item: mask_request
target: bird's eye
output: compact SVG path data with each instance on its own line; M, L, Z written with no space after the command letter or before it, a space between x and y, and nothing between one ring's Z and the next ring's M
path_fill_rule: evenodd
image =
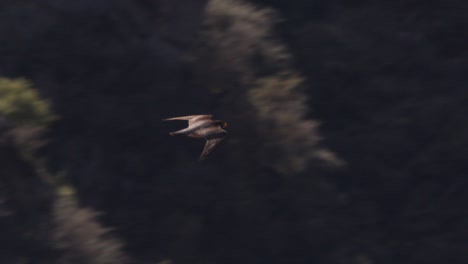
M223 122L222 124L222 128L228 127L226 126L228 125L227 122Z

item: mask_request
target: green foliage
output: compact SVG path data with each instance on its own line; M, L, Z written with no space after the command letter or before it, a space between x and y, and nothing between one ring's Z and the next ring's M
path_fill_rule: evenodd
M13 127L11 133L12 137L17 148L23 157L35 163L36 166L41 167L45 160L34 155L37 149L44 145L45 141L41 137L48 125L57 118L52 112L48 104L45 100L41 99L36 89L34 89L31 82L22 78L16 79L4 78L0 78L0 115L6 118Z
M35 89L33 88L31 83L25 79L18 79L0 78L0 113L8 119L12 123L17 126L36 126L43 127L56 119L56 116L51 111L47 102L41 99Z

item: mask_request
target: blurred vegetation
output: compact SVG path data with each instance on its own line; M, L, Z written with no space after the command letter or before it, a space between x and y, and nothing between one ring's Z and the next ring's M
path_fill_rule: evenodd
M194 67L201 80L208 83L208 87L221 86L227 89L225 96L230 93L232 89L241 90L235 96L242 96L250 106L250 111L242 107L237 107L239 112L247 115L255 121L255 131L246 131L253 137L255 133L259 133L265 144L258 149L255 156L261 158L260 162L265 166L272 167L282 173L295 173L303 171L313 163L328 163L332 165L338 165L342 162L331 152L318 145L320 138L318 131L318 122L304 118L308 114L307 101L307 96L304 92L303 77L298 74L292 64L291 55L285 46L275 37L273 28L278 20L277 14L270 9L258 9L254 6L240 1L225 1L213 0L207 7L207 15L196 52L199 59L198 64ZM217 76L212 76L213 72L217 72Z
M52 112L47 102L41 99L36 89L32 87L31 83L25 79L18 79L0 78L0 115L7 120L8 124L12 127L11 135L21 154L26 158L37 163L37 165L42 162L43 158L39 158L34 155L37 150L46 143L41 138L49 124L58 118Z
M73 192L68 191L56 197L54 190L56 186L51 184L51 177L37 157L37 151L43 144L43 133L51 122L57 119L47 104L32 87L31 83L24 79L18 79L0 78L0 224L3 228L2 239L8 242L3 245L0 251L0 263L58 263L62 264L81 263L93 263L97 264L112 263L128 263L128 258L121 252L122 244L115 238L109 237L109 230L101 226L95 219L96 213L89 209L81 209L73 200ZM58 186L59 191L65 187Z
M0 113L6 118L15 126L47 126L50 122L55 120L56 118L51 112L47 103L40 99L36 90L32 87L31 83L24 79L16 79L0 78Z
M56 227L53 234L53 238L56 246L63 252L58 261L61 264L81 263L98 264L116 264L129 263L129 259L122 251L124 244L110 233L111 229L103 227L96 219L99 214L92 210L84 208L80 208L72 195L60 195L56 200L54 204L54 223Z
M285 1L104 0L62 1L0 1L0 35L9 37L0 38L0 75L11 77L0 82L0 226L4 231L0 251L0 263L206 263L292 263L366 264L377 263L468 263L467 202L466 181L468 146L467 99L468 63L464 33L468 31L465 0L419 3L405 1L357 2L313 0ZM229 139L204 163L195 162L205 142L167 135L180 125L164 123L159 120L173 116L207 113L228 122ZM37 157L48 161L41 166L19 154L23 148L32 147ZM22 147L14 141L29 133L46 145L23 139ZM67 186L50 186L50 182L63 182Z

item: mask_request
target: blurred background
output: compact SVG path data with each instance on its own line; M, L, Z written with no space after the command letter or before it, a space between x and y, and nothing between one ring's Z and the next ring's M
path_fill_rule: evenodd
M428 1L250 0L41 0L0 0L0 263L10 264L122 264L126 263L147 264L359 264L468 263L468 162L467 86L468 82L468 5L465 0ZM197 161L205 141L167 135L185 126L186 122L161 122L166 117L207 113L228 123L229 138L204 162Z

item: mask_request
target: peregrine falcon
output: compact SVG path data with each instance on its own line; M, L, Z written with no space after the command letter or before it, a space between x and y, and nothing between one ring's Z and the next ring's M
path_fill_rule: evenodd
M224 140L228 133L222 129L228 126L226 122L219 120L212 120L212 115L192 115L188 116L176 117L165 119L162 121L179 120L188 120L188 127L184 129L170 133L171 136L178 135L184 135L189 137L200 138L204 138L206 142L205 146L201 154L200 159L201 160L205 159L214 149L220 142Z

